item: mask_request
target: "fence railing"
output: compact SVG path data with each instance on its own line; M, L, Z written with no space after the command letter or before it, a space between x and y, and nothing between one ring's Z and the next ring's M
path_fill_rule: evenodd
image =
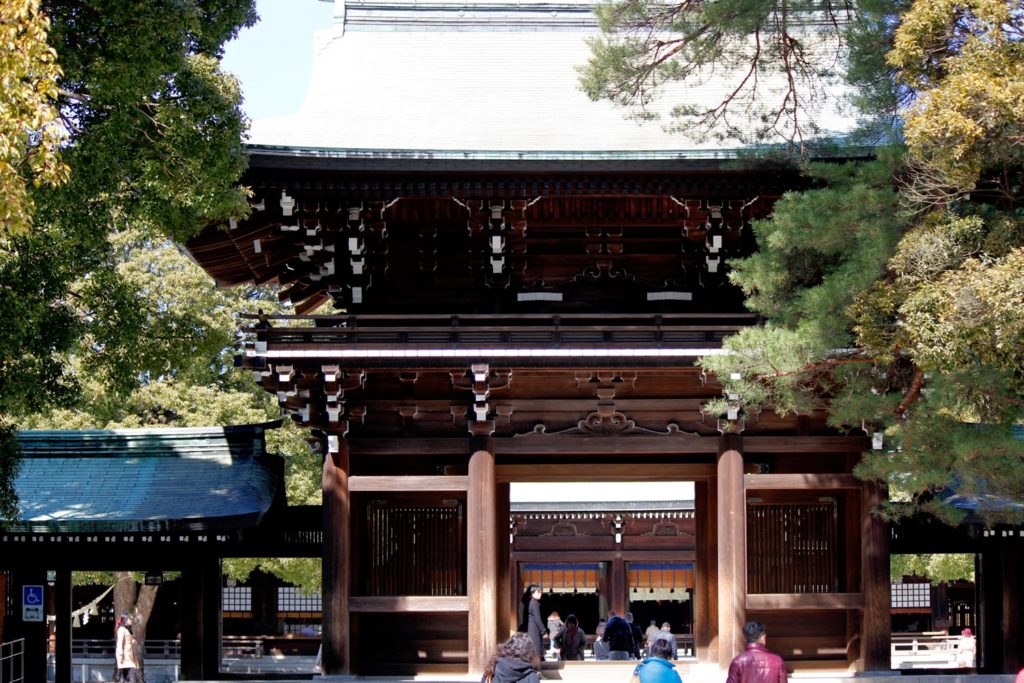
M72 644L72 658L107 658L113 661L115 650L113 639L73 639ZM180 658L180 640L151 640L147 639L144 644L144 657L156 659L175 659Z
M24 683L24 665L25 643L23 638L0 644L0 683Z
M974 652L970 651L969 657L971 661L967 663L963 660L969 655L961 649L965 640L960 636L953 636L942 634L915 633L917 634L892 634L891 641L892 669L937 668L961 668L974 666Z

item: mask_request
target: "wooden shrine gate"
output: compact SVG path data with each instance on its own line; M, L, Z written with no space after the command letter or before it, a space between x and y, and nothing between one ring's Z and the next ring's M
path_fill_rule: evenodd
M537 481L690 481L697 486L691 548L636 546L628 530L595 540L608 563L633 552L630 562L693 562L693 636L697 662L725 664L743 647L740 627L747 617L768 622L775 647L791 660L824 660L845 669L888 669L889 589L886 527L868 514L883 493L851 476L867 438L837 433L821 411L808 415L705 416L701 407L722 390L693 363L701 356L720 352L722 337L759 322L727 279L729 260L755 249L750 221L768 215L776 198L801 182L791 171L742 169L708 161L438 160L315 156L256 152L245 182L254 190L255 213L227 230L213 227L186 246L220 285L274 281L299 315L332 301L339 315L261 317L250 321L248 342L239 361L294 420L307 427L324 458L324 669L328 674L480 670L494 648L516 626L515 571L510 559L509 483ZM772 535L772 513L801 533L788 545ZM814 614L815 628L801 627L794 615ZM381 632L393 633L387 654L378 639ZM625 583L625 564L607 580Z

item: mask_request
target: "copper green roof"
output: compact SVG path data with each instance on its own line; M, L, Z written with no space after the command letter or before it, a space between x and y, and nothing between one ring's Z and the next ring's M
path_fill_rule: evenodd
M266 454L264 433L279 423L225 427L106 430L23 431L17 436L22 450L21 467L15 483L22 518L1 524L7 530L48 531L138 531L227 529L257 524L283 489L283 470L278 457Z

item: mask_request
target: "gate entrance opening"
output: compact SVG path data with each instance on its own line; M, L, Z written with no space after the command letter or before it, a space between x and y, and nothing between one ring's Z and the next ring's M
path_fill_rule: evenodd
M557 630L557 623L574 614L588 638L586 659L602 659L602 651L593 646L611 612L630 617L643 633L653 624L660 630L665 626L676 636L679 657L695 656L696 595L698 567L705 558L698 558L694 485L690 482L646 482L629 484L551 482L540 484L513 483L511 491L510 536L511 598L516 610L514 624L524 630L530 585L542 586L541 613L551 631L545 641L546 659L558 659L557 649L550 640Z

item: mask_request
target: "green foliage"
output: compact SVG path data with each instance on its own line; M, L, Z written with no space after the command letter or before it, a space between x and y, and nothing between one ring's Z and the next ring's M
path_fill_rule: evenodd
M202 316L224 315L219 309L166 318L153 313L163 304L147 302L148 290L162 289L155 281L173 273L132 267L124 249L160 248L166 238L185 239L210 224L247 213L246 192L237 185L247 161L241 144L245 128L237 82L217 69L223 44L256 18L252 0L187 0L173 3L112 0L84 3L53 0L44 2L38 15L33 2L4 3L1 29L21 51L4 50L0 63L0 80L32 91L1 89L0 98L14 97L36 118L24 119L22 109L0 107L16 119L0 121L0 165L14 162L17 178L1 182L28 183L24 201L13 191L2 190L4 208L23 212L22 228L3 227L11 235L0 242L0 319L0 416L12 423L59 405L71 410L83 389L97 397L104 392L83 382L109 388L108 403L151 378L180 375L184 366L224 364L221 354L234 334L202 339L209 329ZM46 152L55 148L47 130L55 116L66 136L60 142L60 159ZM12 491L9 478L0 482L0 495ZM64 163L71 175L57 178ZM22 23L11 34L9 20Z
M730 279L745 292L747 307L769 320L762 329L746 330L725 341L727 354L702 358L700 366L724 385L723 397L704 406L707 414L752 416L766 408L781 413L827 410L833 428L884 434L884 450L866 453L857 473L886 482L895 499L882 512L893 517L922 509L953 523L965 513L943 502L951 492L983 502L979 514L990 523L1024 518L1024 451L1013 427L1024 423L1024 196L1024 14L1016 0L866 0L853 5L757 0L663 4L624 0L599 9L604 36L593 42L591 60L582 70L581 85L592 98L606 98L648 117L658 95L673 80L700 85L712 73L722 82L738 71L763 84L782 72L792 78L788 98L761 127L732 126L756 100L771 109L768 93L741 88L702 110L685 103L676 107L678 128L757 144L777 135L797 146L803 132L794 119L815 96L809 94L843 76L867 135L897 143L905 130L907 149L879 148L874 162L807 165L812 189L783 196L770 218L753 225L759 251L731 265ZM794 63L786 45L803 45L800 18L827 19L815 28L821 46Z
M19 455L14 428L8 421L0 418L0 519L15 519L19 517L16 494L14 490L14 482L20 467Z
M890 575L892 581L899 581L906 576L910 576L927 578L933 584L975 580L975 556L970 554L951 554L899 555L890 555Z
M772 217L754 224L759 250L751 257L735 261L729 278L745 292L747 307L771 319L763 328L746 330L727 339L725 345L731 354L701 358L701 367L721 378L740 377L728 381L728 392L738 395L737 401L746 414L768 406L781 413L808 412L823 405L823 397L848 396L838 388L870 385L875 362L853 346L852 319L845 313L859 294L870 290L893 251L907 219L898 211L898 198L891 185L891 170L882 160L867 163L813 164L807 170L823 187L804 192L787 194L777 203ZM719 413L721 405L712 403L706 409ZM845 413L853 408L848 400Z
M68 167L61 161L61 147L66 136L59 125L56 102L61 71L55 51L47 42L50 23L45 14L39 11L39 0L5 0L0 6L0 101L0 240L27 233L32 222L34 204L30 189L34 185L59 185L67 180Z
M910 189L923 200L936 202L973 190L981 180L983 185L993 185L1010 196L1020 198L1021 144L1024 127L1024 16L1018 0L972 0L965 2L949 0L917 0L902 17L888 61L897 71L900 82L916 91L916 101L906 113L906 139L912 156L922 167Z
M1024 422L1024 251L1020 215L985 205L963 204L918 215L903 210L885 163L869 163L811 167L823 187L783 197L771 218L754 225L760 251L736 264L730 278L744 289L749 307L771 319L763 328L745 330L724 341L728 354L702 358L699 364L724 383L723 398L709 403L704 410L720 416L733 407L750 416L768 407L781 414L826 409L831 426L884 433L885 449L866 453L856 472L862 477L886 481L894 498L880 512L892 518L922 510L955 525L966 511L946 503L952 493L979 507L978 514L989 523L1020 521L1024 509L1024 440L1015 437L1014 425Z
M245 581L253 572L260 571L272 575L299 588L301 592L310 595L322 593L322 573L321 558L232 558L224 561L224 574L239 581Z

